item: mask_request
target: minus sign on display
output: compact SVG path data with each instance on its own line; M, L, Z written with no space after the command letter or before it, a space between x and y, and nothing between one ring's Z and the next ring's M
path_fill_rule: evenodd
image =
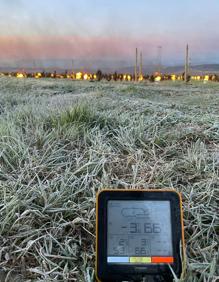
M127 228L127 226L122 226L123 229Z

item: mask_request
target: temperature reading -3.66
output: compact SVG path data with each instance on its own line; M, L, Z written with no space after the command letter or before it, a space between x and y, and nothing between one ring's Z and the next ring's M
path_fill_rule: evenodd
M142 224L134 222L131 222L129 226L130 232L131 233L135 234L138 233L159 233L161 232L161 228L159 223L144 223Z

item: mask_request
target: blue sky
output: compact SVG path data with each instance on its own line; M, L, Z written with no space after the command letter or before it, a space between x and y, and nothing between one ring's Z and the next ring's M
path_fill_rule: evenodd
M19 58L50 58L55 57L62 58L74 57L79 58L86 57L96 58L101 57L114 60L122 58L129 60L132 55L135 46L142 50L149 62L155 60L158 44L163 46L162 56L165 64L176 64L183 61L185 43L189 43L191 51L191 56L196 63L209 62L219 63L219 0L184 0L180 1L166 0L149 1L145 0L120 1L112 0L40 0L36 1L28 0L0 0L0 59Z

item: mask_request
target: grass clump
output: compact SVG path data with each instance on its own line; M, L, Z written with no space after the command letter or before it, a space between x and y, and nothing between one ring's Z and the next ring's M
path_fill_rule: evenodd
M95 113L90 109L87 105L79 104L70 109L67 109L65 112L61 113L57 120L55 120L54 124L57 123L61 126L67 126L75 123L80 125L81 124L89 126L93 122L97 120Z
M78 104L72 107L67 109L56 116L57 115L53 115L50 120L51 126L56 128L59 127L64 128L68 128L75 125L79 127L88 128L98 127L98 128L102 129L105 127L109 129L114 127L116 123L116 120L112 118L106 117L106 116L96 112L90 107L86 104L81 103L83 104Z

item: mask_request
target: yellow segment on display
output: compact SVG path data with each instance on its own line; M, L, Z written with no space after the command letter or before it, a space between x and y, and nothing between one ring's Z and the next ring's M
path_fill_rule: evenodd
M151 263L152 260L151 257L130 257L129 260L130 263Z

